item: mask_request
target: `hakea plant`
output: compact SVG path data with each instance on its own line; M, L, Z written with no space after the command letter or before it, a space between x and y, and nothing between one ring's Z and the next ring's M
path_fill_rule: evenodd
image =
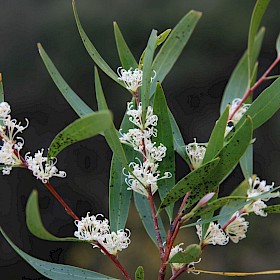
M97 69L95 67L95 86L99 112L93 112L67 85L40 44L38 46L40 54L51 76L61 92L80 118L61 131L54 139L47 150L43 148L32 156L30 151L22 155L24 139L20 136L30 123L26 118L26 126L12 118L10 105L4 101L3 86L1 77L0 130L0 162L3 175L9 175L14 167L26 168L45 185L73 219L77 230L73 232L74 237L58 238L48 233L41 222L36 191L31 192L26 211L28 228L37 237L48 240L85 242L98 249L115 264L125 279L133 279L129 271L121 264L121 252L129 247L134 230L126 228L126 224L132 195L138 212L148 235L158 248L160 261L158 272L158 279L176 279L183 273L208 273L232 276L241 276L276 273L280 271L241 273L213 272L198 269L203 251L209 245L225 245L230 242L238 243L245 238L250 224L246 219L249 213L264 217L271 213L280 213L280 205L267 205L268 200L279 197L279 188L254 175L252 154L253 146L252 132L271 118L280 106L279 100L280 82L279 78L269 76L270 72L280 62L280 39L276 40L277 56L275 60L263 75L257 80L257 57L259 53L265 29L259 29L261 18L269 2L264 0L258 0L254 9L249 30L248 48L233 73L225 90L221 106L221 116L217 121L207 143L199 143L195 137L193 143L185 144L175 120L167 105L161 84L182 51L201 16L200 12L192 11L182 18L173 31L169 29L159 35L153 30L149 38L147 46L137 63L129 49L116 23L114 29L118 51L122 65L114 72L101 57L83 30L73 1L74 13L78 29L85 47L98 67L122 87L126 88L131 95L132 101L127 103L127 109L119 131L115 128L103 92ZM113 152L110 179L110 199L109 220L99 213L92 213L90 208L84 217L79 218L49 182L53 176L64 178L67 174L56 167L58 153L75 142L92 137L98 134L103 135ZM42 274L51 279L116 279L96 272L69 266L49 263L30 256L16 247L1 228L2 234L16 251L31 265ZM219 197L219 187L225 179L239 163L245 179L228 197ZM175 183L175 151L183 158L189 167L189 173L179 181ZM175 237L186 227L193 227L196 231L198 244L178 243ZM277 79L268 87L251 103L252 98L248 99L263 82L272 78ZM165 210L170 220L166 233L161 216ZM135 273L135 279L144 279L144 268L139 266ZM153 52L162 44L155 58ZM156 202L158 194L160 199L159 206Z

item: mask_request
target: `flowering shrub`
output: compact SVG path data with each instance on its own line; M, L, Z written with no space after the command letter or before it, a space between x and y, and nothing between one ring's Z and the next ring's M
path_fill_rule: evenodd
M246 219L249 214L265 217L270 213L280 213L280 205L267 205L268 200L280 197L279 187L262 180L253 173L253 131L270 119L280 107L279 89L280 81L278 77L268 77L269 73L280 62L280 38L276 42L277 55L276 59L260 78L256 80L258 63L257 59L263 36L263 29L259 29L260 21L269 1L258 0L253 13L249 30L248 48L236 68L225 90L221 106L221 114L215 125L207 143L199 143L196 138L186 145L171 111L169 110L161 84L184 48L201 16L200 12L192 11L185 15L172 31L169 29L158 35L156 30L152 31L145 49L137 62L128 47L117 25L114 25L117 46L122 66L113 71L99 54L85 33L79 20L74 0L73 7L77 26L85 47L95 63L95 89L99 112L94 112L69 88L40 44L38 46L40 54L50 74L63 95L80 118L69 125L57 134L44 155L45 148L38 150L33 157L31 151L21 155L25 139L20 136L30 123L26 118L26 126L11 117L11 107L4 99L2 80L0 90L0 137L1 141L0 160L2 175L9 175L13 168L21 167L30 171L54 196L73 219L76 229L72 237L59 238L49 233L41 221L36 190L31 193L26 207L27 225L32 234L40 238L51 241L85 242L100 250L102 254L109 258L120 271L125 279L132 279L130 272L121 264L121 251L129 248L134 230L126 228L126 224L132 197L147 234L158 249L160 262L158 270L158 279L176 279L183 273L207 273L234 276L280 273L280 271L241 273L211 272L197 268L207 246L226 245L230 242L237 243L244 239L249 228L249 223ZM70 145L99 134L104 136L113 153L110 175L109 220L99 213L92 213L90 208L84 217L78 217L50 183L52 176L65 178L67 173L56 168L58 154ZM37 259L25 253L15 245L0 228L3 235L18 254L43 275L51 279L116 279L99 273L75 267L51 263ZM132 99L128 104L120 129L116 129L104 95L97 67L130 93ZM237 186L230 196L221 197L219 191L220 186L239 163L245 179ZM178 233L188 227L195 227L197 236L197 244L177 243ZM181 156L189 168L189 172L179 181L175 182L175 153ZM248 99L263 82L271 78L277 79L252 102ZM135 272L135 279L144 279L144 268L140 265ZM165 226L161 214L165 211L169 219L169 224ZM158 54L154 55L158 47Z

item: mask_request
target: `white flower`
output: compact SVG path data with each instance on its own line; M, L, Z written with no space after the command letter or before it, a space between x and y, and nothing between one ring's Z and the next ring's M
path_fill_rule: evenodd
M78 230L74 232L74 236L80 239L81 240L94 241L98 241L100 237L101 236L110 232L110 229L108 220L106 219L101 220L97 219L99 216L104 217L102 216L104 215L100 214L89 216L89 212L88 212L86 217L83 217L81 221L75 220L74 222L75 224L78 228Z
M250 106L250 104L245 104L243 103L240 108L236 111L232 118L228 123L226 127L225 136L230 132L239 121L248 109ZM241 101L241 99L239 98L235 98L236 99L233 99L231 104L230 105L229 114L231 117L231 115L239 105Z
M269 193L268 193L272 188L273 190L274 183L271 184L273 185L267 185L265 180L260 180L257 176L255 179L249 178L249 188L247 192L247 195L248 199L252 199L256 197L265 193L267 193L267 197L263 198L257 199L251 203L245 206L244 208L247 213L253 212L257 215L265 217L268 214L264 212L264 209L268 206L263 201L267 201L271 198L275 198L280 196L279 192Z
M56 158L52 159L48 159L48 158L43 156L44 149L41 149L41 152L39 149L38 152L34 154L34 157L30 156L30 152L29 152L25 155L25 159L29 170L31 170L36 178L41 180L44 184L48 182L50 178L54 176L63 178L66 177L66 173L63 171L59 171L55 165L57 161L57 159Z
M239 216L239 212L236 212L232 217L233 221L225 228L225 232L227 233L229 237L232 242L237 243L241 240L245 238L246 238L246 234L249 224L249 222L245 220L245 218L240 215Z
M118 75L119 75L118 79L124 82L126 86L127 89L132 91L135 92L136 92L139 87L142 86L142 78L143 74L142 70L137 69L137 68L134 70L131 68L128 70L123 69L122 67L118 67L117 70Z
M232 121L235 126L241 118L248 109L250 106L250 104L244 104L244 102L234 115L232 119L230 120ZM240 98L237 98L233 99L231 104L230 106L229 115L231 115L237 107L240 104L241 100Z
M0 105L0 119L6 119L8 115L9 115L11 111L10 106L7 102L1 102Z
M222 230L219 224L215 224L214 222L211 222L209 226L203 241L201 242L204 244L221 245L225 245L228 243L229 239L229 238L226 233ZM202 226L198 224L197 226L196 224L197 234L198 236L201 241L202 235Z
M130 243L130 232L127 228L124 232L124 230L119 230L116 232L110 232L110 228L108 220L106 218L102 219L98 219L99 216L103 218L103 214L92 215L90 216L88 211L86 218L85 217L80 220L75 220L74 222L78 229L78 230L74 232L74 236L81 240L85 240L91 242L93 248L101 248L101 252L104 253L101 246L103 246L110 254L117 255L117 252L127 248Z
M22 126L16 119L12 119L10 114L11 110L10 105L6 102L0 102L0 119L2 123L2 126L0 126L0 139L2 140L2 144L0 147L0 163L6 165L2 169L2 175L9 175L11 171L13 166L20 165L22 164L19 152L23 148L24 142L24 138L17 136L18 133L22 133L24 129L27 128L29 123L27 119L26 120L27 123L26 126Z
M121 229L116 232L113 232L105 234L99 239L99 243L111 254L113 255L117 255L118 251L121 251L129 246L130 242L130 232L127 228L126 231L125 231ZM101 248L101 252L103 252Z
M175 255L179 252L183 252L185 251L181 246L185 244L183 243L181 243L177 245L171 249L169 257L169 260ZM178 270L182 268L185 264L186 263L171 263L171 265L174 270Z
M194 138L194 142L193 143L189 143L186 147L186 152L191 162L193 168L195 169L199 168L202 164L206 149L204 146L200 145L196 142L196 138Z
M157 181L164 179L169 178L173 175L169 172L164 172L164 176L160 177L160 172L156 169L158 169L158 164L153 162L151 162L147 160L142 163L137 157L138 163L132 161L129 165L133 170L134 177L131 173L125 174L124 172L124 175L128 177L125 180L128 186L127 190L132 190L141 194L147 197L148 197L148 193L146 188L149 186L151 189L152 196L158 189Z
M149 105L144 123L144 125L142 119L142 110L141 101L137 109L133 109L133 102L128 102L127 107L127 114L131 123L132 123L138 128L129 129L127 133L120 132L121 135L120 140L122 143L130 145L135 150L142 154L143 158L143 164L137 157L137 162L132 162L128 165L132 170L134 174L126 173L124 168L123 174L128 178L124 179L128 186L128 190L133 190L147 197L149 194L147 190L150 189L153 195L158 189L157 181L168 178L169 178L173 175L169 172L164 172L164 176L160 176L160 171L158 171L158 162L162 161L166 154L167 148L161 143L156 147L156 142L152 142L152 137L157 137L157 130L156 128L158 117L153 114L153 108Z

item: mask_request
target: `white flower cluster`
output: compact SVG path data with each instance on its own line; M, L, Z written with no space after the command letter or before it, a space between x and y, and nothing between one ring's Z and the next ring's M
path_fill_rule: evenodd
M143 74L142 70L141 70L137 68L134 70L131 68L128 70L123 69L122 67L118 67L117 70L118 75L119 75L118 79L124 82L126 86L127 89L132 91L135 92L136 92L139 87L142 86L142 78Z
M102 214L93 215L89 216L89 211L86 217L82 217L81 221L75 220L74 222L78 229L78 230L74 232L74 236L82 240L86 240L91 242L94 248L100 248L99 244L104 247L109 253L113 255L117 255L118 251L121 251L129 246L130 242L130 231L127 229L123 230L119 230L116 232L111 232L108 220L106 218L102 219L98 219L99 216L103 218ZM104 253L102 250L101 248L101 252Z
M237 111L232 118L228 123L226 127L226 130L225 135L227 135L233 128L238 122L242 117L248 109L250 106L250 104L242 104L240 108ZM240 104L241 100L240 98L235 98L230 105L229 114L230 115L234 112L237 107Z
M133 103L129 102L127 106L127 115L130 116L129 119L137 128L129 129L127 133L121 133L120 141L125 144L132 146L137 151L143 155L143 163L136 157L137 162L131 162L129 165L133 171L133 175L129 173L128 174L124 173L126 177L126 182L128 186L128 190L133 190L143 195L148 197L147 187L150 187L153 195L158 189L157 181L168 178L169 178L173 175L169 172L165 172L161 178L158 169L159 163L166 156L166 148L162 143L157 147L155 142L152 142L151 138L157 136L157 129L156 129L158 118L157 116L153 114L153 108L149 105L146 116L145 123L142 122L142 107L140 102L138 109L133 109Z
M273 189L274 183L271 185L267 185L265 180L260 180L257 176L255 179L249 178L249 188L247 194L248 200L252 200L253 198L263 194L267 193L264 198L257 198L247 205L239 212L239 211L233 214L228 223L222 227L217 223L211 222L208 229L203 241L203 244L222 245L226 245L230 239L232 242L237 243L242 239L246 238L246 233L248 229L249 223L243 216L253 211L257 215L264 216L264 217L268 215L263 210L268 206L263 202L268 200L271 198L279 197L280 193L278 192L268 193ZM202 229L201 225L196 225L197 233L201 241Z
M203 244L214 245L225 245L228 243L229 239L229 237L220 226L218 223L211 222L210 224L203 240ZM202 227L199 223L197 226L196 224L197 234L198 236L201 241L202 235Z
M272 188L273 190L274 183L271 184L273 185L267 185L265 180L260 180L257 176L255 179L249 178L249 186L250 186L247 192L247 196L249 200L255 197L270 191ZM264 209L268 206L263 201L267 201L271 198L275 198L280 196L279 192L273 192L275 193L271 193L265 198L257 199L245 207L245 211L248 213L253 212L257 215L263 216L267 216L267 213L264 212Z
M206 149L203 145L199 145L196 141L196 138L194 138L194 142L193 143L189 143L186 147L186 152L191 162L193 169L197 169L198 168L202 165L203 159L205 155Z
M47 183L50 178L54 176L63 178L66 177L66 173L63 171L59 171L55 165L57 161L56 158L52 159L48 159L48 158L43 156L44 149L40 149L42 150L38 150L38 152L34 154L34 157L30 156L30 152L26 153L25 158L26 163L29 170L31 170L33 174L36 178L41 180L43 183Z
M0 129L0 139L2 140L2 144L0 147L0 163L4 165L2 169L2 175L9 175L11 171L13 166L21 165L22 163L19 153L23 147L24 143L24 138L17 136L18 133L22 133L24 129L27 128L29 123L27 119L25 119L27 123L26 126L22 126L16 119L12 119L10 114L11 110L10 105L6 102L0 102L0 122L1 120Z

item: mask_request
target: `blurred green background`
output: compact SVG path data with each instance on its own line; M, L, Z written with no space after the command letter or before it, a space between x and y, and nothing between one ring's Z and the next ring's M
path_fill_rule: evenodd
M199 142L207 141L214 124L219 115L219 105L226 82L246 47L250 17L255 1L234 0L134 1L111 1L77 0L77 7L81 21L88 35L107 62L114 70L120 65L114 41L112 22L117 21L135 57L139 58L152 28L162 31L175 26L182 16L192 8L203 12L203 16L182 55L163 85L170 107L176 118L187 143L196 137ZM47 148L56 133L78 117L60 95L48 74L38 54L36 44L40 42L70 85L91 108L96 109L93 79L93 63L82 45L75 23L70 0L22 1L0 1L0 70L3 75L6 100L11 103L13 117L22 120L26 117L30 120L30 126L24 134L25 150L33 153L42 147ZM9 177L1 176L0 199L0 224L13 241L26 252L44 260L80 266L119 277L118 272L99 252L84 244L54 243L39 240L31 235L25 225L25 208L27 199L32 189L38 188L43 222L52 233L61 236L71 236L75 228L72 220L43 186L24 170L15 169ZM53 184L78 215L85 216L87 211L108 214L108 178L111 154L103 138L97 137L71 146L60 154L58 168L67 171L67 179L53 179ZM280 255L278 238L280 231L279 218L272 215L266 218L250 217L248 237L237 245L231 244L224 247L210 247L205 250L202 261L197 268L221 271L245 271L266 270L280 268L279 259ZM257 141L254 145L255 173L269 182L275 181L277 186L280 181L279 168L280 142L279 113L254 133ZM155 279L158 264L157 255L153 245L141 230L141 224L133 208L127 225L132 231L132 245L120 255L120 259L132 274L138 265L143 265L148 279ZM0 263L1 279L45 279L18 257L4 239L0 236ZM275 0L270 3L262 24L267 28L260 59L260 74L268 67L275 57L275 41L280 30L280 2ZM101 75L105 93L117 126L120 122L130 96L126 91L108 79L105 75ZM238 167L236 171L222 186L222 194L227 194L243 179ZM188 243L197 241L194 228L181 233L180 241ZM180 279L224 279L220 276L187 275ZM181 178L187 171L187 167L178 159L177 177ZM245 279L279 279L279 276L259 276ZM279 65L274 72L279 74Z

